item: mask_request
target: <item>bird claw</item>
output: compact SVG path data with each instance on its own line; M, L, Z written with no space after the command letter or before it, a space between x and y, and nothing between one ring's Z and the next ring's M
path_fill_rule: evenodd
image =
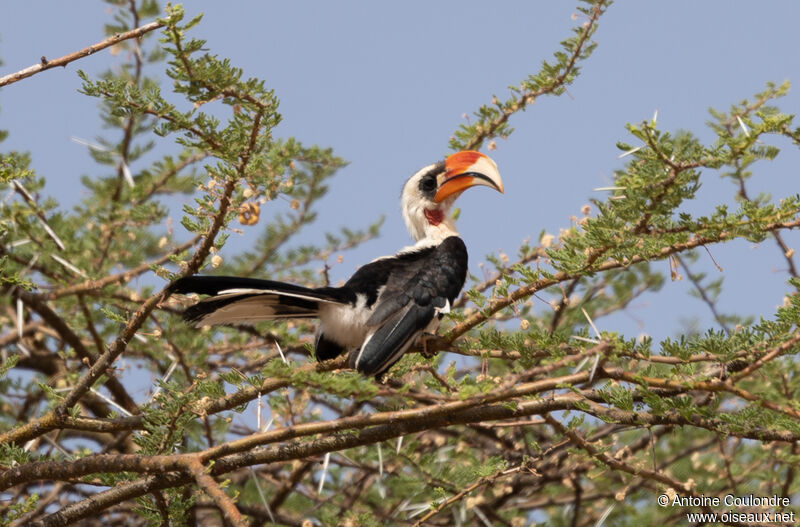
M418 344L421 348L420 352L424 358L431 358L435 356L438 352L438 350L428 350L428 343L437 341L440 338L435 334L426 332L422 334L419 338Z

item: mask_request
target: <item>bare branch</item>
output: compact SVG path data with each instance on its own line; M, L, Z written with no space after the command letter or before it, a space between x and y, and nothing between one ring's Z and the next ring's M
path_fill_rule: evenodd
M125 40L133 38L138 38L147 33L165 26L165 22L155 21L123 33L116 34L102 41L77 51L53 60L47 60L43 55L41 62L19 71L0 78L0 87L8 85L49 69L60 66L65 66L73 61L81 59Z

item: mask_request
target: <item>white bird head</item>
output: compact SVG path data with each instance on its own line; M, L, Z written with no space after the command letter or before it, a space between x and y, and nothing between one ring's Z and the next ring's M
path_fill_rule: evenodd
M449 212L452 205L460 194L469 187L481 185L491 187L503 194L503 185L495 162L487 156L477 151L461 151L447 157L444 161L425 167L412 176L405 184L402 192L401 203L403 218L411 235L416 242L427 240L438 242L450 236L458 234Z

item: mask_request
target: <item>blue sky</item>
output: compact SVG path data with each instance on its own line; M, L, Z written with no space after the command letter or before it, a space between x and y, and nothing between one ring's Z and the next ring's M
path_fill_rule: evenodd
M570 35L575 10L572 2L501 2L455 1L386 3L348 2L216 2L200 0L184 4L188 14L206 13L193 35L208 40L207 47L276 89L284 119L275 134L330 147L351 163L335 179L316 224L304 230L302 242L322 242L324 232L342 226L361 227L386 214L382 237L345 256L333 277L344 278L361 263L391 252L410 242L399 214L399 193L404 180L419 168L447 155L447 141L463 118L529 75ZM471 253L471 272L480 275L484 255L501 249L513 256L523 238L536 238L542 229L557 234L590 198L603 197L591 189L609 184L614 170L621 167L616 141L631 141L623 125L649 119L657 109L659 125L665 130L687 129L709 141L707 107L722 109L764 88L765 81L792 81L795 86L779 104L785 113L797 113L800 67L795 36L800 4L793 2L696 1L648 2L625 0L611 6L594 38L600 45L567 96L541 99L511 122L517 130L493 152L507 188L504 197L481 188L466 193L459 202L463 212L458 225ZM78 94L77 68L98 74L115 60L107 51L57 70L52 70L0 90L0 127L12 134L1 148L31 151L34 170L48 178L48 191L68 207L80 198L79 177L99 173L85 149L69 137L92 139L102 134L95 101ZM53 59L100 40L109 9L99 1L47 2L36 0L5 3L7 16L0 17L0 75L37 63L42 54ZM787 290L785 264L773 240L756 247L742 240L711 249L727 280L721 311L770 315ZM660 293L637 300L626 312L598 322L601 329L661 337L676 334L685 318L698 314L702 325L712 324L704 304L688 296L689 281L668 282ZM770 192L775 198L797 192L800 156L788 142L776 142L785 149L776 162L757 164L749 193ZM733 185L708 174L696 203L686 206L693 214L710 210L720 201L732 202ZM705 255L700 256L701 267L714 276L719 274ZM243 239L225 248L231 252L257 233L246 230ZM800 247L800 234L786 235L789 246ZM665 261L654 266L668 273Z

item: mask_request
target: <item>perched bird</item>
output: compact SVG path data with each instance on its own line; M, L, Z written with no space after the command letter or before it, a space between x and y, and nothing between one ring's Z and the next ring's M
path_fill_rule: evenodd
M211 295L185 310L184 319L198 326L225 324L235 325L267 320L294 318L320 318L315 347L316 358L321 361L331 359L349 351L349 366L366 375L380 375L393 365L423 333L433 333L463 287L467 273L468 257L464 242L460 239L449 210L462 191L475 185L485 185L503 193L503 186L495 162L487 156L475 151L461 151L447 157L444 161L424 167L404 184L401 199L402 214L409 231L416 243L391 256L379 258L359 268L343 286L310 288L276 281L222 276L196 276L181 278L172 285L172 292Z

